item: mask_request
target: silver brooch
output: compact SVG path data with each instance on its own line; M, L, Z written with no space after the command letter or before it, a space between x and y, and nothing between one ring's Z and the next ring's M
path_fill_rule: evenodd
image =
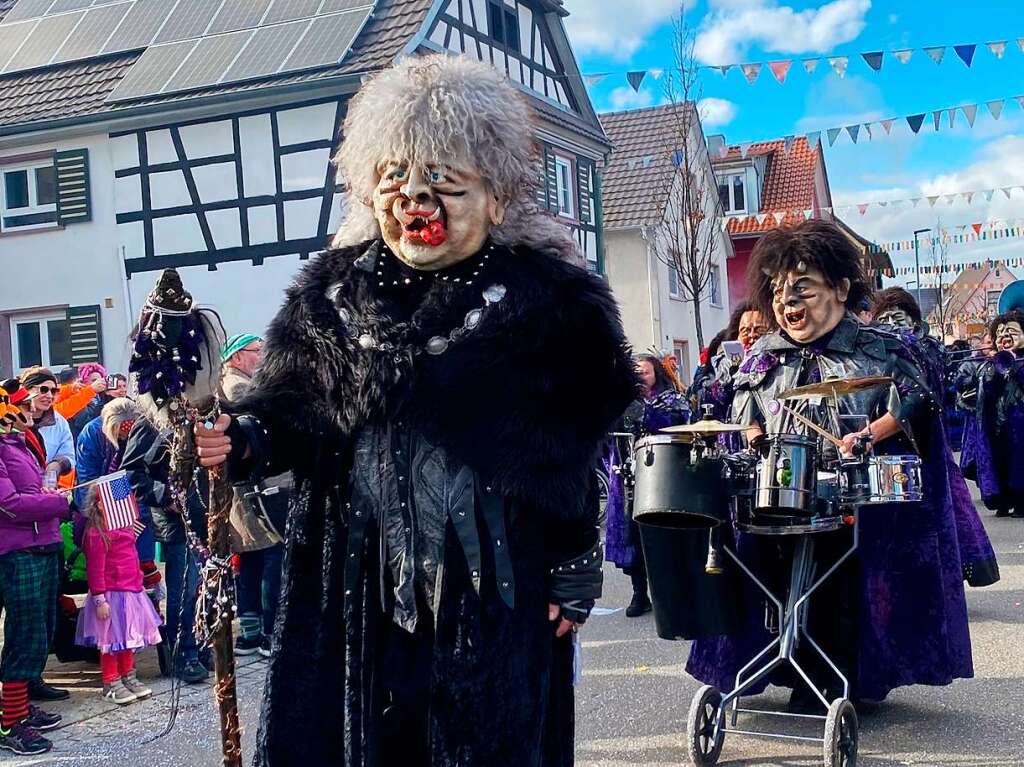
M504 298L507 292L507 288L503 285L499 284L493 284L483 291L483 296L487 305L498 303Z

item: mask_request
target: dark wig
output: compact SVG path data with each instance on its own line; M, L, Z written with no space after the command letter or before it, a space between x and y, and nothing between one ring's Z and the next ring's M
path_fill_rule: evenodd
M712 338L708 345L708 359L710 360L714 359L717 355L723 342L727 340L734 340L729 337L728 328L722 330Z
M655 374L655 380L652 390L652 394L660 394L666 391L677 391L676 384L666 370L661 360L655 356L650 354L640 354L635 356L635 363L646 362L651 364Z
M992 344L996 344L997 331L998 327L1009 322L1017 322L1024 330L1024 311L1017 309L1013 309L998 316L992 320L988 327L988 333Z
M915 326L920 326L923 320L921 310L913 295L902 287L890 287L876 293L874 299L873 316L876 318L883 313L896 310L902 310L910 317Z
M797 270L798 265L802 263L808 268L820 271L829 285L835 289L844 279L849 280L850 288L844 306L855 311L871 293L871 288L862 266L861 255L853 243L835 223L817 219L812 219L804 222L771 230L762 237L752 251L747 274L747 281L753 306L765 316L774 319L773 298L773 281L778 275Z
M744 300L738 303L733 310L728 324L726 328L726 340L732 340L738 338L739 327L743 314L750 310L755 309L749 301Z

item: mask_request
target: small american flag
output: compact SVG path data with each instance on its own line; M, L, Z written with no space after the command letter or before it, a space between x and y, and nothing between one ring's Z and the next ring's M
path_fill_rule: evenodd
M125 528L131 528L139 518L139 511L127 476L127 472L122 470L100 478L96 483L97 496L106 529L111 530Z

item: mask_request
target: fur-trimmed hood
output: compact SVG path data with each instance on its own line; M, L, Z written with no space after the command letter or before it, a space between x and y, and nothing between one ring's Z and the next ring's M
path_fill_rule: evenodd
M379 419L408 421L474 469L503 493L570 515L590 484L594 458L608 428L636 395L636 379L614 300L602 278L534 250L488 245L481 254L436 278L407 271L379 240L322 254L301 273L267 335L264 361L251 396L237 408L254 412L270 425L273 441L290 432L289 445L301 444L304 438L327 440L343 448L361 426ZM435 355L425 350L431 339L448 338L456 331L445 352ZM306 471L294 454L288 459L300 478ZM482 309L477 324L468 315Z

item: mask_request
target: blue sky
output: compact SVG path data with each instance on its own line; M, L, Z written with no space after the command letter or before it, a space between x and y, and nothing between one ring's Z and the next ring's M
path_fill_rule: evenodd
M1015 41L1024 37L1024 2L1012 0L687 0L686 22L696 31L698 57L710 64L796 59L784 85L779 84L765 66L754 85L749 85L738 67L725 76L706 70L702 79L706 133L724 133L730 143L766 139L928 111L925 127L915 137L901 119L888 137L879 129L870 143L863 134L854 146L845 132L825 153L834 202L838 205L1024 184L1024 111L1012 97L1024 94L1024 54ZM678 12L679 0L567 0L569 33L584 73L617 72L590 90L598 111L644 107L662 102L662 84L649 77L637 94L626 84L625 70L673 67L671 18ZM854 228L877 241L910 238L914 229L936 225L951 227L997 218L1024 218L1024 193L1018 189L1010 200L999 192L990 204L982 200L894 210L874 206L866 213L845 216ZM951 131L946 120L938 134L932 129L931 110L980 102L1009 98L998 122L981 105L973 130L960 112ZM999 61L981 44L969 70L949 47L940 66L920 50L927 46L979 43L1007 40L1005 57ZM952 247L950 259L1024 257L1024 239ZM850 56L847 77L837 77L824 59L812 76L804 71L799 59L831 55ZM874 72L863 62L860 52L887 51L881 72ZM888 52L895 48L915 48L911 61L903 66ZM898 264L907 258L893 254Z

